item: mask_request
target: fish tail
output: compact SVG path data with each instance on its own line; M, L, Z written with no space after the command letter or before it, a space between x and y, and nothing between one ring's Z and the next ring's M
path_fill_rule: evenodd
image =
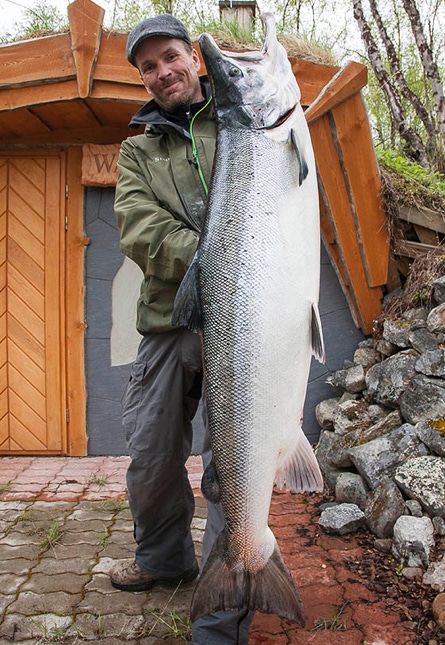
M218 611L238 611L245 608L251 611L258 611L273 614L305 627L305 615L301 597L283 560L276 542L274 550L265 567L254 573L248 571L241 565L231 569L223 557L227 551L227 540L225 530L218 538L207 561L196 588L193 596L190 614L193 622L201 616L211 614Z

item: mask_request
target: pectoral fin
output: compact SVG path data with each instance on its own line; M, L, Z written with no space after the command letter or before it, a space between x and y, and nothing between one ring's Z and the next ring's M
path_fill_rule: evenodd
M295 149L299 164L299 185L301 186L304 180L307 177L309 169L306 161L301 150L301 147L298 138L297 132L293 128L291 131L291 138Z
M320 316L317 304L313 303L312 306L311 339L312 345L312 352L315 357L319 362L325 364L326 358L324 343Z
M208 465L205 470L202 477L201 488L203 494L206 499L212 503L216 504L220 502L220 489L218 476L216 468L213 459Z
M172 319L172 326L185 327L194 332L198 332L202 330L202 311L200 303L198 275L199 268L196 254L181 283L175 298Z

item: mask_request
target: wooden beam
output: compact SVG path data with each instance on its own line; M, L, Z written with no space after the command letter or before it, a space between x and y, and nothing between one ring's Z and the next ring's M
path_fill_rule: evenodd
M354 62L350 62L337 73L323 88L315 99L309 106L305 112L307 121L311 122L320 117L328 111L333 109L340 104L361 90L367 83L367 69L364 65Z
M86 415L86 392L84 347L85 339L84 299L85 293L84 262L85 246L88 242L83 229L83 188L81 184L81 169L82 151L80 147L73 147L68 150L67 157L67 185L68 193L66 207L67 222L66 231L66 265L65 269L66 281L66 300L65 304L66 318L66 367L67 409L69 414L68 433L68 454L72 456L83 456L87 454Z
M424 207L419 206L418 208L410 207L402 207L400 210L400 218L408 222L419 225L437 232L440 233L445 233L445 217L440 213Z
M13 90L8 90L0 89L0 112L38 105L46 103L52 103L70 100L78 98L78 89L76 80L68 80L58 83L50 83L44 86L19 87Z
M6 45L0 46L0 89L5 88L11 89L20 87L24 85L49 84L55 80L75 77L76 71L74 61L71 52L69 33L57 34L59 35L48 36Z
M380 197L381 187L380 175L370 131L366 110L360 93L356 93L346 101L339 104L329 113L331 129L349 197L351 212L355 226L359 248L369 287L377 287L385 284L387 279L389 256L389 237L386 216Z
M427 244L404 240L399 240L396 245L394 250L394 254L414 259L419 257L423 255L427 252L437 248L436 246Z
M82 98L86 98L90 94L92 83L94 67L97 60L100 45L103 19L105 11L91 0L76 0L68 5L68 14L70 25L71 45L77 72L77 79L79 95Z
M302 59L290 57L289 60L291 64L292 70L298 82L301 92L301 105L308 106L312 103L322 90L336 74L339 70L338 66L319 65Z
M350 286L351 293L358 316L360 326L366 334L372 333L373 319L381 313L381 300L382 294L380 288L370 288L368 282L362 257L350 200L350 195L345 180L345 176L332 133L329 115L326 114L310 124L311 135L320 179L320 188L324 197L326 210L335 239L341 259L341 264L347 279L343 286Z

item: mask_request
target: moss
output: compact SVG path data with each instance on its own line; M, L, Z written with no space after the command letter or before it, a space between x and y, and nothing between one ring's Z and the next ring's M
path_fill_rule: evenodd
M431 427L438 431L441 436L445 437L445 419L443 418L436 418L438 419L430 420L429 423L430 427Z

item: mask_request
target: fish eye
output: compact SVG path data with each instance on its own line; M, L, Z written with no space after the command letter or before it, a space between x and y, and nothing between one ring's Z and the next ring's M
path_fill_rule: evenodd
M234 66L230 68L228 73L230 77L236 77L241 75L241 70L238 68Z

